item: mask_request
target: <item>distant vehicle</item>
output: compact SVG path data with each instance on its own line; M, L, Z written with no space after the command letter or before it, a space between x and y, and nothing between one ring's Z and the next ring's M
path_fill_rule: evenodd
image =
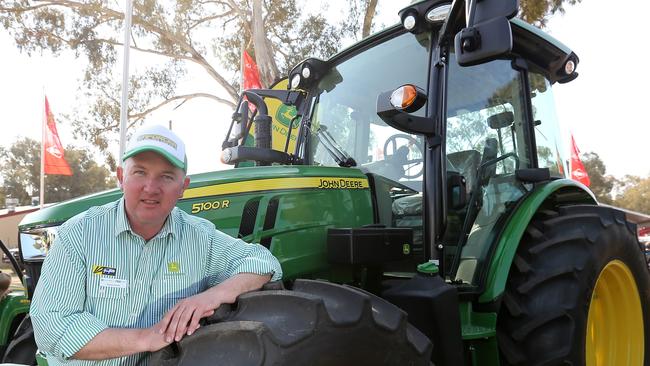
M15 259L17 260L15 261L20 261L20 257L19 250L18 248L12 248L8 250ZM2 260L3 263L10 263L10 261L6 254L3 253Z
M643 246L647 262L649 267L650 267L650 227L646 227L639 229L639 241Z

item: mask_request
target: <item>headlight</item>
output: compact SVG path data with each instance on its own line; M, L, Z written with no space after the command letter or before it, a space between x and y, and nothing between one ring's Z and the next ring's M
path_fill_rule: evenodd
M24 261L38 261L44 259L55 239L57 234L58 226L53 226L51 227L41 228L27 231L25 232L20 232L20 248L23 260Z
M300 84L301 78L300 74L296 74L292 77L291 82L291 87L292 89L296 89L299 85Z
M416 23L416 19L414 15L409 15L404 18L403 25L405 29L410 31L411 30L415 27Z
M309 67L305 66L302 70L302 77L306 79L308 79L311 75L311 71Z

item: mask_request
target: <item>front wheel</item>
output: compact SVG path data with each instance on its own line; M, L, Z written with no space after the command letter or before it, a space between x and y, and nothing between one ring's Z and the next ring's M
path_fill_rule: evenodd
M196 333L153 354L150 364L164 366L182 366L225 365L244 366L253 365L312 366L395 365L430 365L432 346L428 338L407 322L406 315L402 310L382 299L359 289L321 281L297 280L290 291L286 290L257 291L240 296L233 309L219 315L216 323L201 327Z
M649 345L647 333L650 329L650 277L643 253L638 242L634 225L627 222L623 213L617 210L596 206L572 206L554 210L540 211L527 228L511 268L497 327L502 363L506 365L584 365L589 366L620 365L633 366L650 365L647 354Z
M36 345L30 316L28 314L23 319L17 328L13 336L8 345L2 360L3 363L21 364L28 365L37 365L36 360L37 345Z

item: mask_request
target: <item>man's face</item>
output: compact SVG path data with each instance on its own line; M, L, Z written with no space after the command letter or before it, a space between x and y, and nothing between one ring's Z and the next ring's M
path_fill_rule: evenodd
M189 184L189 179L185 175L182 170L174 166L159 154L151 151L145 151L126 160L124 168L118 167L117 174L124 194L125 206L128 219L133 230L142 235L142 229L148 232L153 229L156 233L161 228L170 212Z

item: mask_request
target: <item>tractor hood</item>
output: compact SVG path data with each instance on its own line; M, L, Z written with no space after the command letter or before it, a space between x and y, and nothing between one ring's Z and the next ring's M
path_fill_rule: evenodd
M183 197L177 204L181 209L191 212L191 208L186 204L191 201L212 196L233 195L274 190L305 188L313 186L317 188L319 177L340 177L344 175L351 178L365 179L366 178L358 169L345 169L326 167L289 166L271 166L261 167L241 168L190 175L190 184ZM26 215L19 225L19 230L24 230L59 224L91 207L105 204L119 199L122 195L122 190L114 189L80 197L52 205Z

